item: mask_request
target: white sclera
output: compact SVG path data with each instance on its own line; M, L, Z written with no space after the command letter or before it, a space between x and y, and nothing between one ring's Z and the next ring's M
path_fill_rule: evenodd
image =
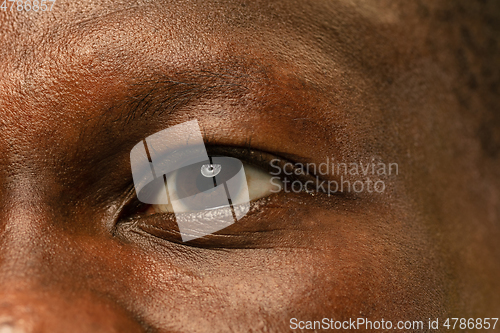
M270 194L279 192L277 186L278 184L282 190L283 184L281 180L277 177L272 178L269 174L250 165L245 165L245 172L247 180L248 191L250 200L253 201L270 195Z
M222 169L222 166L219 164L205 164L201 167L200 171L203 176L208 178L209 177L213 177L219 174Z
M244 168L242 163L238 161L240 163L241 167L237 174L228 180L226 182L227 189L233 206L239 205L238 209L234 209L237 220L241 219L248 211L250 207L249 200L250 202L247 181ZM237 160L229 157L213 157L212 160L213 163L224 165L224 160ZM217 175L216 178L217 181Z

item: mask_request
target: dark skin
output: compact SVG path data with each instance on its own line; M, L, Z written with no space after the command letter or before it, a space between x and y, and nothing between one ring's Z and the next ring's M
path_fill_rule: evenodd
M131 3L59 2L50 13L0 12L0 222L0 327L37 332L288 332L291 317L307 320L365 318L373 320L426 320L438 317L498 317L500 313L500 232L499 117L491 111L498 105L497 36L492 18L499 12L495 5L384 3L227 1ZM197 118L209 147L244 148L239 158L250 160L264 152L296 162L321 164L328 157L345 163L378 160L399 165L399 175L386 180L386 192L337 195L280 193L259 200L243 220L211 236L186 244L181 242L169 215L139 216L128 208L134 196L128 153L136 143L159 130Z

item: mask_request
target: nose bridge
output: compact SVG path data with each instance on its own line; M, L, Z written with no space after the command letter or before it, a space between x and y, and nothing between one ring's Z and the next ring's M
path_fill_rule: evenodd
M111 300L89 290L83 289L82 273L71 274L77 259L77 253L67 253L72 243L51 221L53 217L50 208L43 204L42 196L36 193L32 194L24 188L15 200L10 199L4 202L0 222L0 333L13 332L17 333L34 332L143 332L143 328L128 312Z
M35 262L43 256L43 249L49 245L51 212L48 206L43 204L43 199L38 190L32 188L31 181L13 183L9 191L2 193L3 203L0 212L0 265L2 269L0 272L0 277L7 273L14 275L19 271L25 270L29 267L33 268Z
M0 293L0 333L8 332L23 333L47 333L72 332L76 333L99 332L124 332L137 333L145 331L141 325L128 313L123 309L109 301L98 299L90 294L81 294L77 297L66 297L54 291L46 291L39 293L31 291L27 292L20 291L7 293Z
M41 207L36 208L32 198L27 198L28 191L26 187L19 193L14 189L5 201L1 213L0 230L0 333L7 332L38 332L42 322L40 318L44 316L45 308L39 297L40 293L39 284L41 273L40 267L43 261L44 251L51 252L44 248L43 229L48 226L43 223L44 219ZM47 297L46 301L56 304Z
M41 252L37 249L41 241L40 236L42 226L37 223L41 219L27 210L23 210L17 207L0 212L2 216L0 238L0 279L11 278L16 278L17 275L24 275L28 272L28 268L33 268L36 261L40 258Z
M64 256L61 251L67 246L66 241L59 239L58 246L53 246L54 238L40 236L43 228L33 231L26 219L17 219L18 223L13 226L12 219L1 237L0 254L0 333L14 332L18 333L73 332L144 332L141 324L127 311L112 300L97 293L86 288L81 273L76 272L75 276L70 276L71 268L73 258ZM59 276L58 272L64 269L64 261L67 261L68 271Z

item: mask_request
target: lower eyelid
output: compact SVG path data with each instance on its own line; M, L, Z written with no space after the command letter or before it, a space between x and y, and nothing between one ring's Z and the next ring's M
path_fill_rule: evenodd
M168 246L173 243L183 247L202 250L251 249L279 248L296 247L298 242L307 242L306 233L310 232L310 226L300 222L303 217L308 216L307 212L310 208L299 194L295 194L292 199L281 194L260 199L252 203L250 210L245 218L215 233L183 243L176 221L175 214L158 214L137 220L134 224L135 231L143 236L157 238L159 246ZM297 218L290 220L290 209L302 211L299 215L291 214Z
M181 234L178 227L176 214L172 213L158 213L147 217L139 218L133 223L134 228L167 242L172 242L191 247L196 247L221 248L227 246L226 242L230 240L237 243L233 247L240 247L242 241L251 245L253 237L248 237L250 234L258 234L265 230L255 230L251 227L246 227L250 229L243 232L249 239L244 239L243 235L235 234L221 234L221 230L216 233L207 234L202 237L191 240L187 243L182 241ZM263 209L267 209L271 208L282 209L281 205L267 205L273 201L270 197L266 197L250 203L250 209L244 219L254 218L254 215L263 213ZM193 215L204 214L208 212L198 212ZM252 225L252 220L248 221L247 225ZM193 229L192 234L196 235L197 231ZM214 222L218 219L214 214ZM235 223L241 225L241 221ZM192 215L194 213L185 213Z

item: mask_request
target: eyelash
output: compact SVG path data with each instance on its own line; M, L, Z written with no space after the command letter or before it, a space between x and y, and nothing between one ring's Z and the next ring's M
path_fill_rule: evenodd
M279 160L281 165L287 164L295 165L295 163L270 153L256 150L250 148L250 138L247 142L244 147L222 146L210 145L210 139L206 138L206 151L209 156L216 155L236 158L249 165L257 167L267 172L276 171L271 169L271 160ZM119 220L125 220L129 218L133 218L145 211L151 205L140 202L137 198L133 184L131 184L128 193L129 193L127 202L124 205ZM281 173L277 175L273 174L274 177L279 177L281 181L286 179L292 182L294 181L298 181L304 184L308 181L312 180L316 181L315 176L300 172L300 174L296 175L295 170L300 170L296 168L293 170L292 175L284 173L284 168L280 167ZM307 191L304 185L304 193L312 193ZM157 213L160 214L169 214L167 213Z
M291 181L299 181L303 184L310 180L316 181L316 175L310 175L303 171L305 170L300 170L302 174L298 175L295 174L295 163L270 153L252 149L251 143L252 141L252 135L248 136L242 147L222 146L218 146L214 140L214 136L210 137L203 127L202 130L203 139L207 148L208 155L215 154L237 158L250 165L256 166L269 172L271 171L270 161L277 158L281 163L279 164L281 173L277 175L281 180L288 179ZM290 175L283 172L286 169L282 166L286 164L294 166L294 172ZM259 153L259 162L256 161L255 157L249 157L249 155L254 155ZM264 154L268 158L261 159ZM210 140L214 141L212 146ZM215 149L215 151L211 151L210 148ZM225 152L220 150L227 150ZM305 191L307 193L311 193L306 191Z
M226 146L207 146L208 155L215 154L232 157L239 159L245 163L259 168L268 172L275 171L271 166L271 160L279 160L278 166L280 167L281 173L272 175L279 177L282 180L287 179L291 181L298 181L305 183L306 181L315 179L315 175L305 174L302 169L299 175L294 172L299 170L295 166L294 162L288 160L273 154L267 152L256 150L246 147L245 148ZM291 176L289 173L284 173L285 168L283 167L285 164L294 166L294 169Z

